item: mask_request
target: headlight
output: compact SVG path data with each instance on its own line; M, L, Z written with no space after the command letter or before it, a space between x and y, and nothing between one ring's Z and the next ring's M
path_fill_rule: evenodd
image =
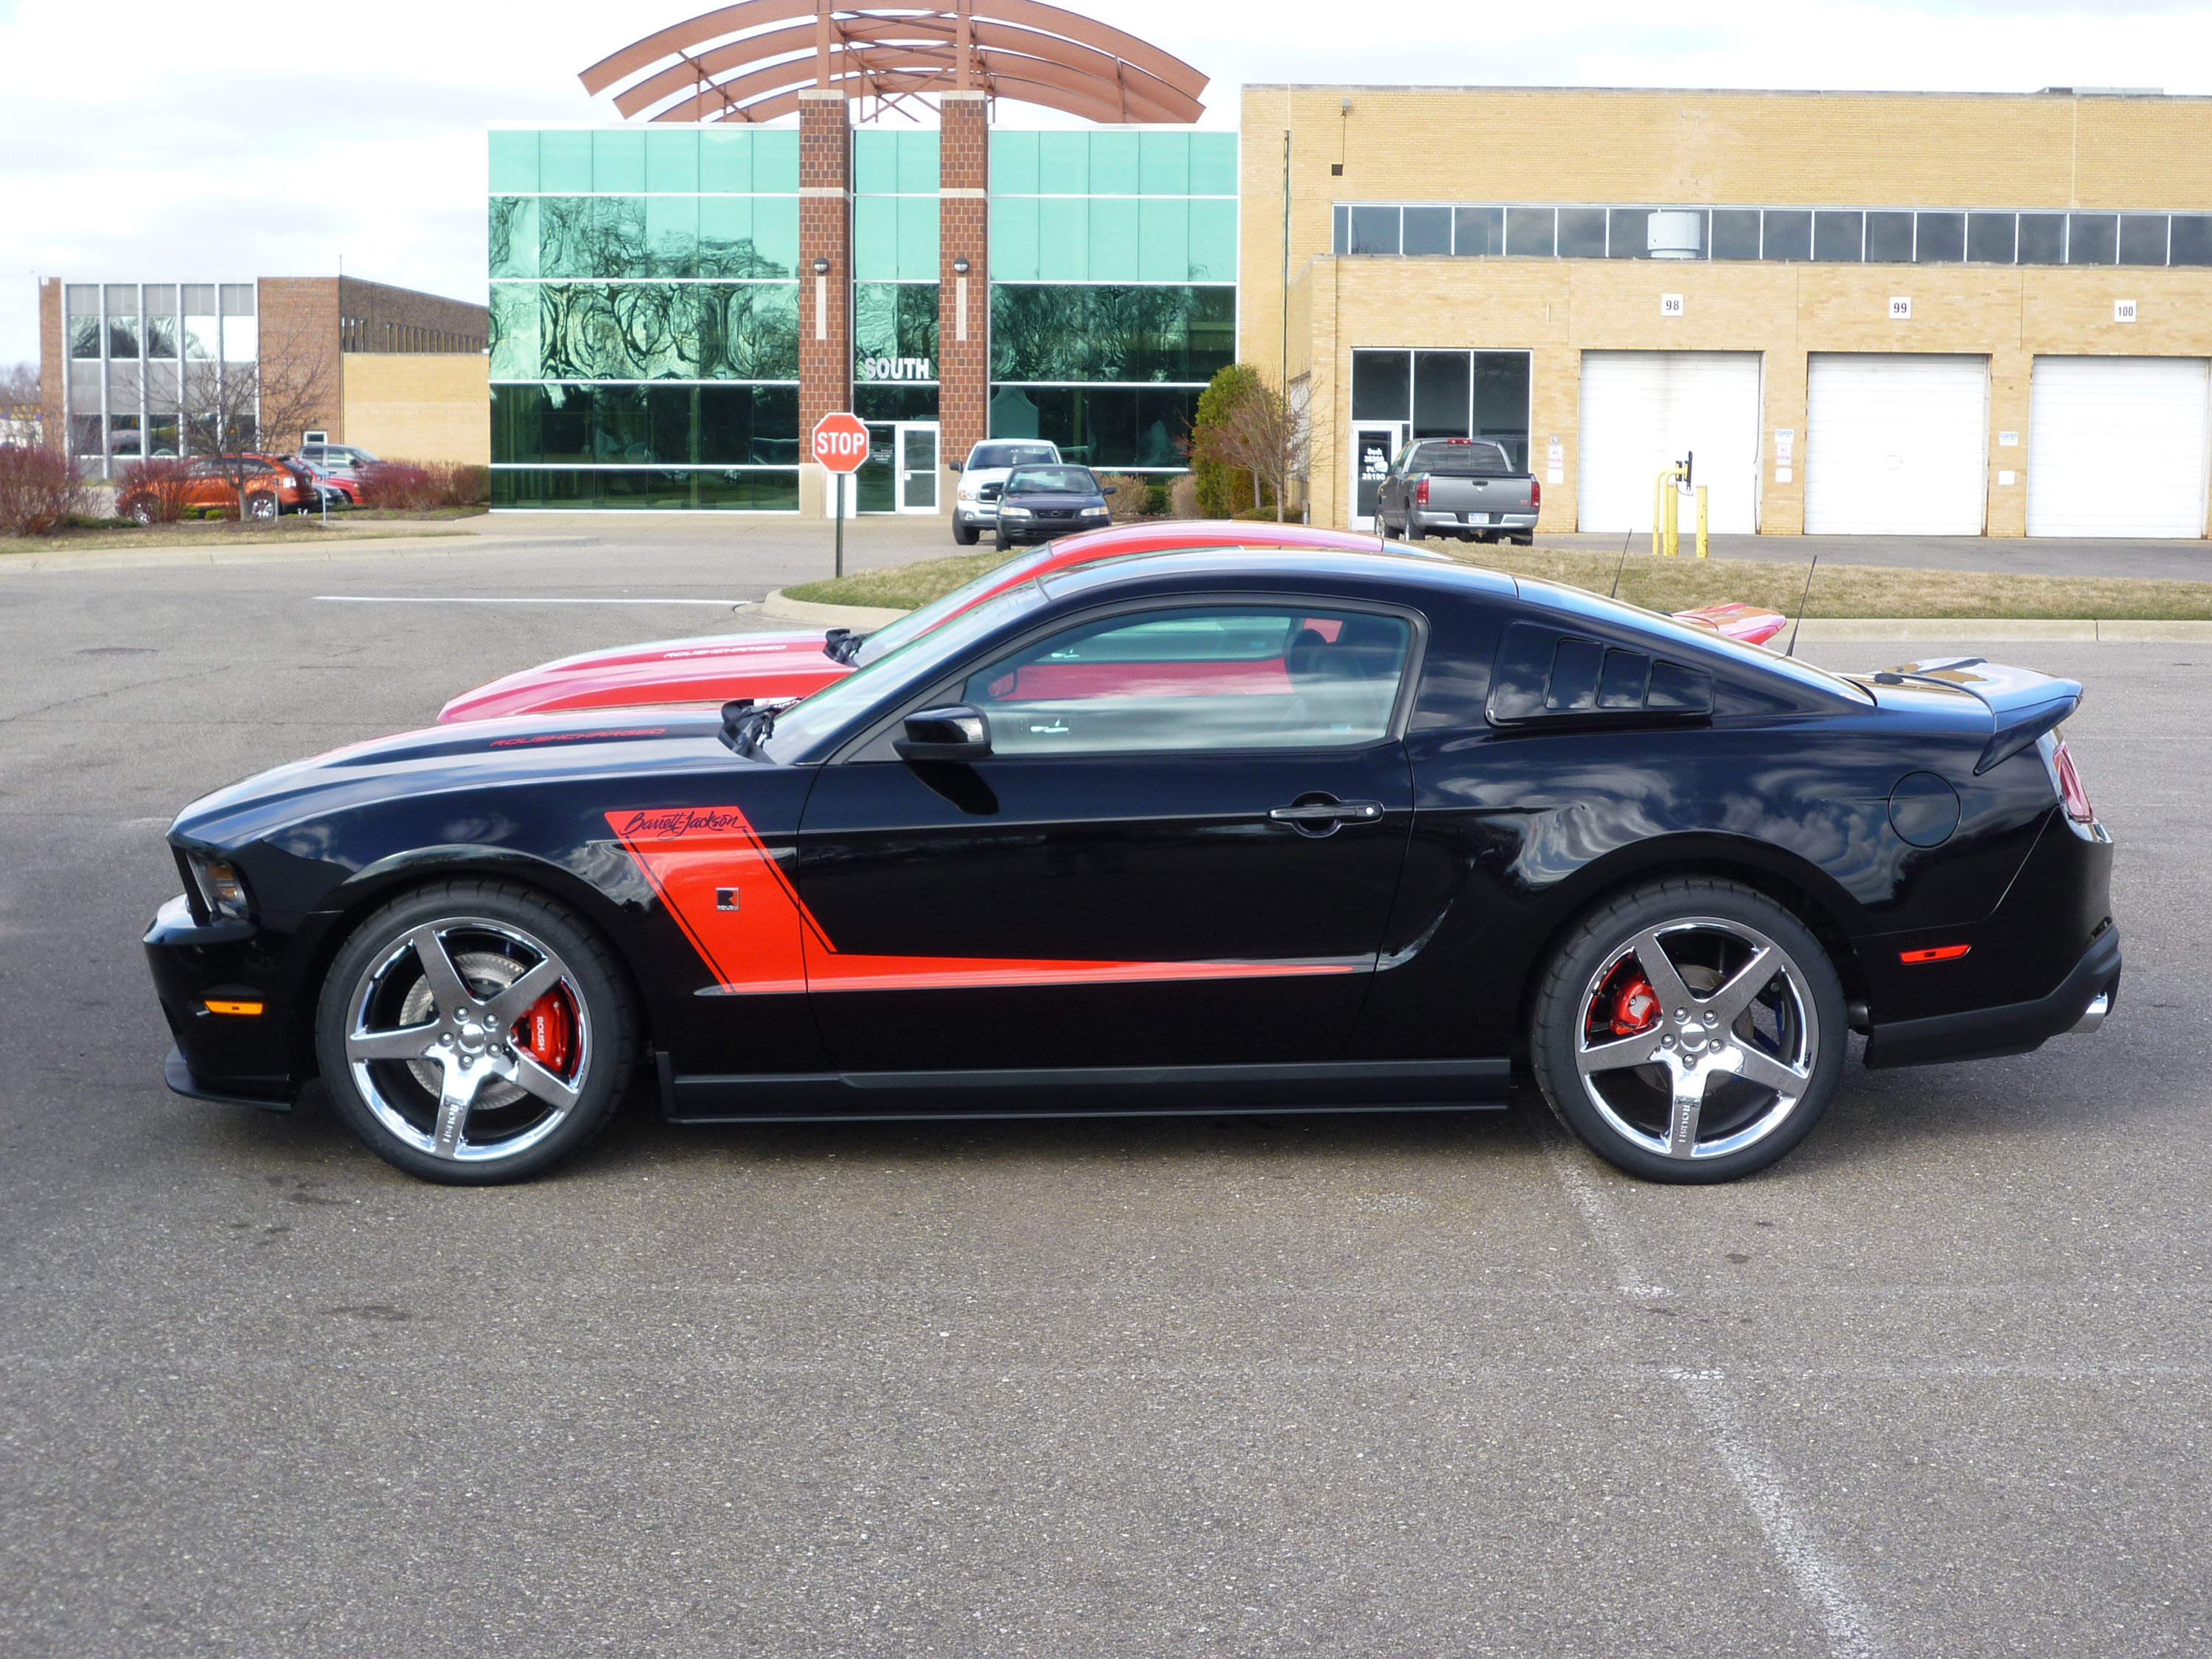
M964 483L957 490L957 498L964 501L972 501L976 499L980 493L981 484Z
M198 851L188 851L185 858L209 919L216 921L242 921L249 919L250 902L240 874L229 861Z
M1079 516L1087 517L1109 517L1109 509L1102 504L1101 506L1089 507L1081 509Z
M1033 516L1030 509L1018 507L1002 505L1000 510L1002 517L1015 518L1024 518Z

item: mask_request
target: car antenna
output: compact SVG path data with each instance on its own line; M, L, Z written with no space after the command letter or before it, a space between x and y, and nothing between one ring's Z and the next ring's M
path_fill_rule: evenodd
M1624 536L1624 545L1613 582L1608 595L1608 599L1617 599L1619 583L1624 571L1630 543L1634 534L1632 529Z
M1784 656L1793 657L1798 633L1802 623L1814 573L1817 569L1818 557L1817 552L1813 557L1796 619L1792 625L1790 642Z

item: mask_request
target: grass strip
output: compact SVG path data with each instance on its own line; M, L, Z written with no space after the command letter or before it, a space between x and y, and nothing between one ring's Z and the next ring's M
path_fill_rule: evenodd
M2070 577L1951 571L1820 562L1803 613L1811 617L2112 620L2212 620L2212 583L2117 577ZM1432 548L1468 563L1607 593L1619 575L1619 599L1662 613L1733 599L1795 616L1808 576L1804 564L1735 560L1655 557L1648 552L1610 553L1551 549L1431 544ZM857 574L788 589L789 597L805 602L915 609L1014 556L988 551Z
M0 556L16 554L46 556L121 550L175 551L240 546L270 548L462 534L453 521L475 514L443 513L435 515L378 517L334 523L325 531L313 517L283 520L280 526L240 525L234 521L191 522L138 527L70 530L43 537L0 537Z

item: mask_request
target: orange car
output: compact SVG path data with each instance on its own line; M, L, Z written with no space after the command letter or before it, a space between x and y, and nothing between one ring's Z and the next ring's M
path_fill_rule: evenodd
M239 502L239 485L243 484L246 514L258 520L273 520L284 512L307 511L319 503L313 481L297 465L258 453L198 458L178 465L179 471L167 478L150 479L143 475L127 485L118 504L118 514L147 525L159 517L155 490L176 489L179 505L187 511L236 512Z

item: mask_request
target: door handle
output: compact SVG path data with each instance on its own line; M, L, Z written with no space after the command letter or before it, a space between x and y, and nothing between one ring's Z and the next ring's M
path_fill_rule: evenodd
M1272 821L1285 823L1303 835L1330 835L1344 824L1380 822L1385 809L1378 801L1340 801L1324 796L1316 799L1303 799L1292 805L1272 808L1267 815Z

